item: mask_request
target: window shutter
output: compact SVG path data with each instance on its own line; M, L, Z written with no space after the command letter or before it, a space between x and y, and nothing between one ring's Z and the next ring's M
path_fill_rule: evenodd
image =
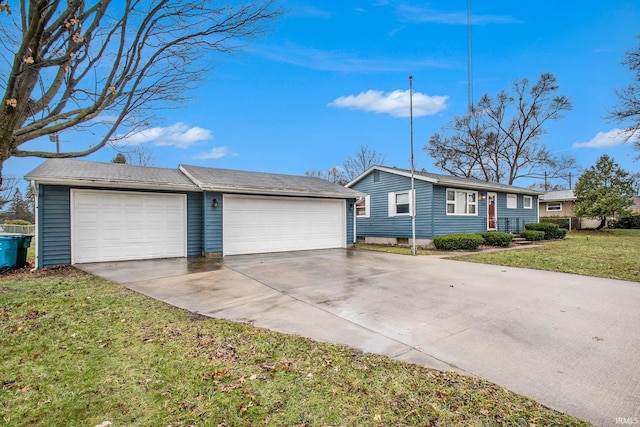
M388 216L393 218L396 214L395 198L395 194L394 192L390 192L389 194L388 192Z
M370 195L366 195L365 198L365 217L368 218L370 217Z

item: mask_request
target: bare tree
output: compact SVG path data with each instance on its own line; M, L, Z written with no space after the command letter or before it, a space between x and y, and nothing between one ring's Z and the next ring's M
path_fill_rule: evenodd
M126 153L127 163L132 165L147 166L155 166L155 160L153 150L147 145L139 145L134 148Z
M321 178L333 183L336 183L342 185L346 184L349 181L346 181L343 170L339 166L335 166L330 168L325 171L312 169L305 171L306 176Z
M218 5L209 0L128 0L123 2L112 0L21 0L15 14L4 0L0 0L0 75L4 76L0 82L3 94L0 110L0 176L4 161L13 156L21 157L32 156L50 158L82 157L97 151L113 140L116 130L123 126L128 134L137 130L153 117L154 111L174 102L184 102L215 62L213 52L230 54L242 48L247 41L265 33L269 25L282 13L273 0L254 0L243 3ZM20 148L28 141L47 136L56 139L60 132L71 129L84 130L92 126L101 126L97 140L87 140L87 145L65 152L32 151Z
M571 101L565 96L555 94L559 88L552 73L544 73L534 85L530 86L527 79L514 82L512 94L502 89L494 99L485 94L480 100L465 116L457 117L439 133L434 134L423 148L436 162L437 167L456 176L473 177L487 181L512 184L517 179L548 168L556 169L558 161L540 140L542 136L546 134L545 125L549 120L559 120L562 116L561 112L572 109Z
M626 87L615 92L619 100L619 102L610 113L609 118L615 121L627 125L623 130L627 140L635 138L633 142L636 150L640 151L640 43L635 49L627 51L622 64L627 66L634 75L632 82ZM640 159L640 155L635 158ZM640 35L636 37L640 39Z
M372 166L377 165L382 165L386 160L386 154L379 153L372 149L366 144L361 144L354 156L347 157L343 163L343 167L347 182L354 179Z

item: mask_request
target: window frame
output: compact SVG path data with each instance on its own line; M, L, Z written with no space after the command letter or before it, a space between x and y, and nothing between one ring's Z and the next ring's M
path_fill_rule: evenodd
M388 195L388 217L405 216L411 216L414 211L414 198L411 193L415 193L415 190L403 190L405 191L389 192ZM397 202L397 195L404 195L405 193L408 197L408 203L403 203L399 205L404 205L408 204L408 212L404 213L398 213L397 208L399 206Z
M560 212L563 210L562 207L562 202L547 202L546 205L546 211L549 212ZM556 206L556 204L558 208L556 209L550 209L550 205L551 207L552 205Z
M506 208L509 209L517 209L518 207L518 198L517 194L507 194L506 197ZM515 203L510 203L510 201L515 201Z
M370 216L370 195L365 195L365 197L360 199L355 202L355 206L356 218L369 218ZM359 205L360 203L364 203L364 212L361 216L358 212Z
M446 188L445 193L445 212L447 216L478 216L478 191L474 190L468 190L452 188ZM457 211L458 203L458 193L465 193L465 212L461 213ZM469 213L470 209L470 206L473 206L474 213ZM453 199L449 199L450 192L454 194ZM453 212L449 212L449 207L453 205ZM470 201L469 196L472 195L473 201Z
M533 197L531 196L524 195L523 198L523 208L526 209L533 209ZM527 201L529 202L529 206L527 206Z

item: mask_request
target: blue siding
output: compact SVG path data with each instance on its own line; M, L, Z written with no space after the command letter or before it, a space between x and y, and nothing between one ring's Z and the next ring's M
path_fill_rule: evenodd
M356 199L347 199L346 202L346 242L347 246L351 245L355 242L354 229L355 209L355 205Z
M520 194L517 194L517 209L507 209L507 193L497 193L497 216L499 221L500 231L513 231L514 229L522 229L523 224L534 223L538 221L538 196L532 196L532 209L524 209L524 195ZM503 230L505 218L509 220L509 226L512 230ZM515 227L516 223L521 227L519 228Z
M39 187L38 223L37 239L38 259L38 267L42 268L71 263L70 187L66 186L51 186L48 185Z
M437 236L455 233L473 233L487 231L487 204L486 200L478 200L477 207L477 215L447 215L446 210L446 189L461 189L456 187L452 187L434 186L434 232L433 236ZM469 191L475 191L473 190L466 189Z
M222 254L223 250L223 197L222 193L210 192L204 192L204 253L218 253ZM218 208L213 208L213 200L217 199Z
M410 178L380 171L378 182L374 182L374 174L371 173L353 186L354 190L370 195L370 218L357 218L356 234L359 236L412 238L411 216L403 216L389 217L388 210L388 193L411 190ZM431 183L420 180L415 180L416 200L416 239L431 238L433 227L432 215L433 195L433 187Z
M203 237L203 193L187 193L187 257L197 257L202 256L204 244Z
M446 188L461 189L461 187L436 185L422 180L415 180L416 196L416 239L429 239L435 236L457 233L475 233L487 230L487 200L479 195L487 195L485 190L478 191L477 215L446 215ZM411 238L411 220L410 216L388 217L388 193L410 190L411 186L409 177L379 171L379 181L374 183L374 176L372 172L351 187L358 191L370 195L370 218L357 218L356 235L362 237ZM538 213L538 196L532 196L532 209L523 209L524 195L518 194L518 209L506 209L507 193L497 191L497 214L501 232L507 219L511 231L517 230L525 223L537 222ZM472 187L466 190L475 191Z
M38 221L38 252L39 262L37 267L44 268L55 265L71 263L71 231L70 208L70 191L72 187L66 186L42 185L39 188ZM187 257L202 256L203 246L203 224L202 193L192 192L187 194ZM140 189L135 190L107 188L93 188L114 191L145 191ZM151 191L157 193L164 193L160 191ZM86 189L88 187L76 187Z

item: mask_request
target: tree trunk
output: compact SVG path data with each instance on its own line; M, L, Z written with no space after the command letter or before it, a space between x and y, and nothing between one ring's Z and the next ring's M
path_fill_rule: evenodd
M601 222L597 228L596 229L596 230L600 230L606 226L606 221L607 221L606 217L602 217L604 218L601 218Z

